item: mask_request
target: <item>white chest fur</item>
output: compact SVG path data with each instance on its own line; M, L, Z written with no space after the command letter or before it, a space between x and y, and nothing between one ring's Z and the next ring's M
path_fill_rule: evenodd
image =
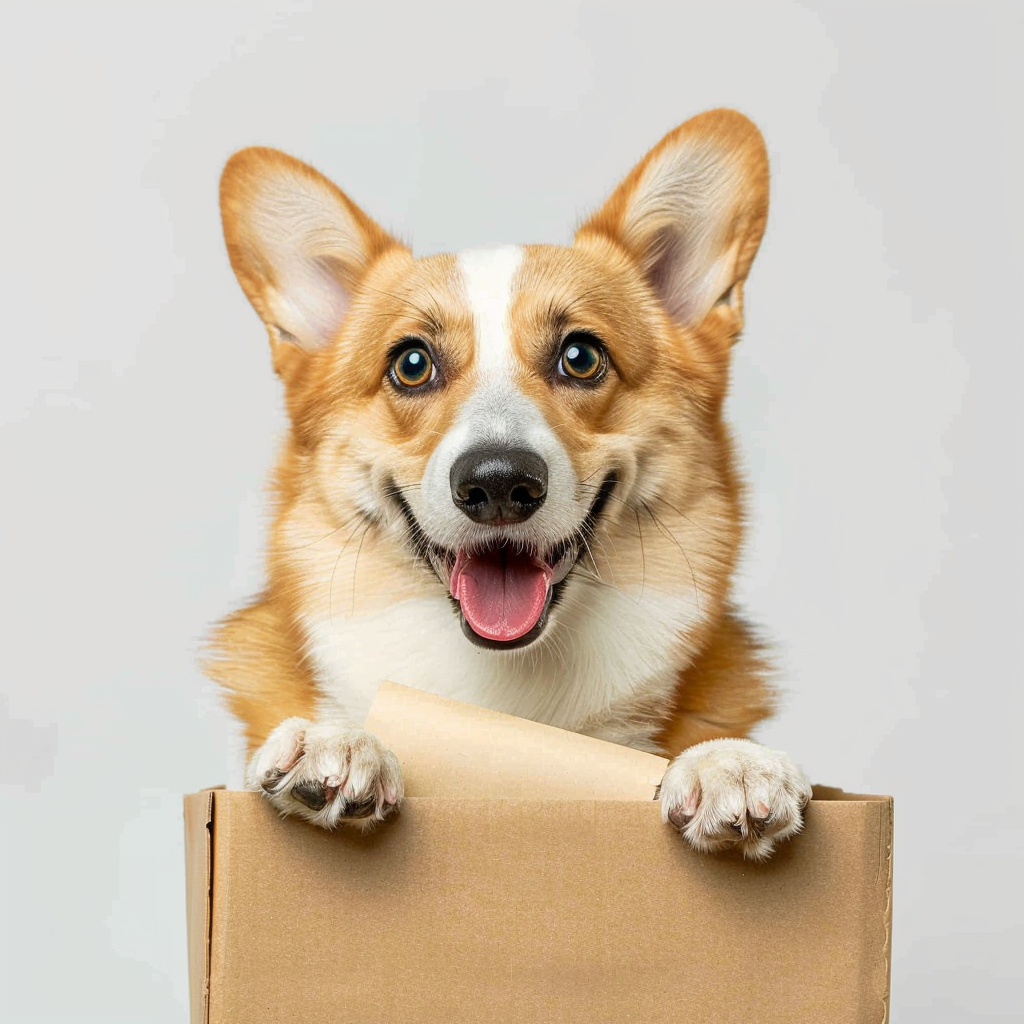
M444 594L402 601L387 609L361 616L306 621L308 648L327 702L324 713L342 715L355 724L363 722L381 682L390 680L491 709L650 750L657 722L651 717L651 705L665 705L690 654L677 638L693 634L700 614L692 598L644 589L624 590L576 579L569 581L564 599L553 613L544 637L521 651L500 652L475 647L462 633L457 616Z

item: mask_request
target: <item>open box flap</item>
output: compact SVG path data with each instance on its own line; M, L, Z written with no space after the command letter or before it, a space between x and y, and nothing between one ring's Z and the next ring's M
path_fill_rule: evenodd
M401 763L407 796L456 796L466 799L548 798L618 800L653 800L669 761L663 757L460 702L385 681L371 708L365 726L397 754Z

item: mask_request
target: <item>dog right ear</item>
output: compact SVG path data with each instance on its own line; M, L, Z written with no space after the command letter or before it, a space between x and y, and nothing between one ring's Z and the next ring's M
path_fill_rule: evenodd
M267 327L278 373L298 350L309 352L327 345L336 335L351 301L352 292L366 271L383 252L401 245L355 205L341 190L311 167L277 150L255 147L237 152L227 163L220 182L220 206L229 259L245 294Z
M694 327L712 312L726 324L730 336L737 336L743 324L742 288L765 229L768 206L768 161L764 141L753 123L734 110L718 109L694 117L665 136L627 176L601 209L580 227L577 237L606 236L631 253L668 313L680 324Z

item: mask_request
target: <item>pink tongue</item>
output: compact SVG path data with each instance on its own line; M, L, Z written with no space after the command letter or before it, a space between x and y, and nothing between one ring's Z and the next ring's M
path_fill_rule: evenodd
M477 634L492 640L511 641L522 637L536 625L544 610L552 572L549 565L531 556L503 548L474 554L459 551L451 576L451 594L459 602L463 615Z

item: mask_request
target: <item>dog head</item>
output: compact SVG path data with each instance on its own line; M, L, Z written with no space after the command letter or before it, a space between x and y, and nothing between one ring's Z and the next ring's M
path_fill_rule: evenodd
M719 411L726 390L729 350L743 324L743 284L760 241L767 215L767 159L758 129L738 113L722 110L701 115L675 129L644 157L600 210L580 227L571 246L513 246L416 259L329 181L306 165L271 149L247 149L232 157L222 177L221 203L229 256L240 283L268 329L275 367L284 381L292 428L277 472L278 515L271 544L270 574L303 616L314 606L355 611L358 551L373 559L374 573L358 582L359 602L381 606L430 594L447 601L470 642L503 651L525 647L552 633L573 588L592 586L690 587L710 605L723 600L739 537L738 497Z

